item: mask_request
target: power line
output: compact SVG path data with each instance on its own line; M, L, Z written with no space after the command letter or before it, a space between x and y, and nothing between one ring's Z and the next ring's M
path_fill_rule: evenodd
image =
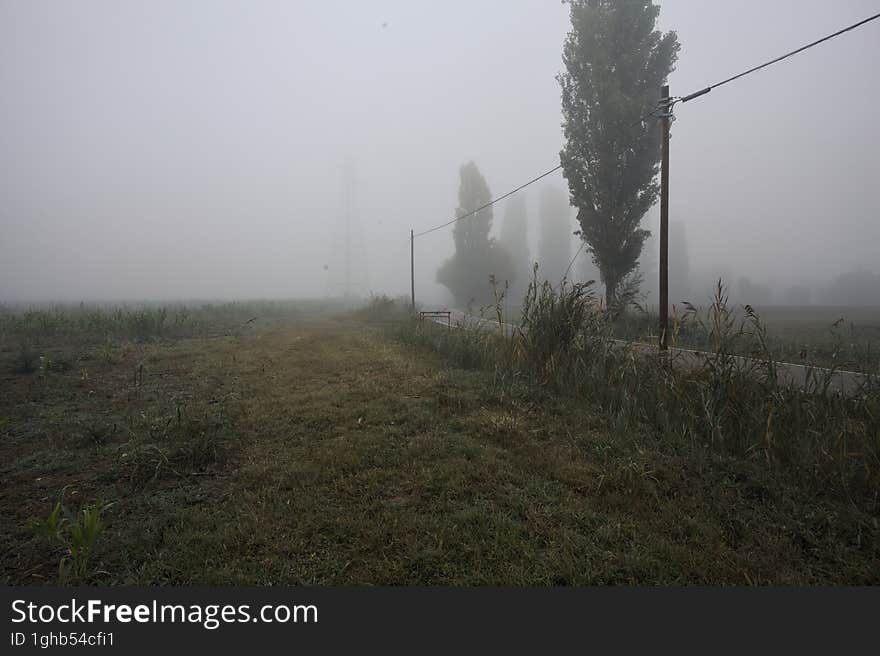
M655 104L654 108L639 118L631 127L652 117L662 110L668 112L662 117L674 120L671 111L674 105L678 102L684 103L706 94L719 87L739 79L777 63L880 18L880 12L851 25L771 60L683 97L665 97ZM452 220L416 234L411 233L411 249L414 242L415 237L420 237L441 229L472 216L562 168L560 164L507 193L489 202L474 210ZM583 241L566 269L563 279L568 275L575 261L585 246Z
M838 31L764 63L712 85L708 86L703 89L680 98L680 102L684 103L710 92L712 90L741 78L793 56L808 49L855 29L870 22L880 18L880 13L872 16Z
M656 116L657 112L665 108L664 106L658 106L653 109L640 117L639 119L628 126L630 128L642 123L647 119Z
M633 123L633 126L656 115L659 110L666 109L676 102L684 103L706 94L712 90L791 57L815 46L830 40L880 18L880 12L865 19L764 63L695 92L685 96L667 101L667 105L656 106ZM446 227L474 215L562 168L561 164L540 175L511 191L474 210L452 220L416 234L412 238L423 236Z
M562 278L562 281L566 279L575 261L580 254L583 250L586 244L586 241L582 239L581 244L568 266Z
M685 96L671 99L672 104L679 102L687 102L708 93L712 90L791 57L813 47L857 28L863 25L880 18L880 14L876 14L863 20L785 54L726 79L722 81ZM644 114L636 121L629 126L632 127L656 115L658 111L665 108L665 106L655 106L652 110Z
M457 222L470 217L517 192L562 168L562 165L560 164L511 191L489 202L474 210L452 220L424 231L414 234L413 238L422 236L441 229L453 224Z

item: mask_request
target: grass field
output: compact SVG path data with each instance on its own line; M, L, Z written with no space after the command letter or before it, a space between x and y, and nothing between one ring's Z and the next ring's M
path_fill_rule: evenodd
M649 425L622 423L600 403L569 396L499 369L467 366L401 331L331 307L312 304L189 310L181 321L135 318L67 320L89 313L58 310L54 320L8 311L0 324L0 456L3 584L256 584L839 584L880 583L880 515L876 495L849 499L753 457L659 440Z
M880 308L867 307L853 308L814 306L768 306L755 308L767 328L769 350L777 360L799 364L869 373L880 373ZM630 314L627 320L621 322L619 333L621 337L637 339L653 343L657 341L657 318L652 314ZM691 321L677 326L676 343L680 347L701 349L709 347L711 339ZM678 319L684 318L685 308L677 307ZM745 317L740 311L740 319Z

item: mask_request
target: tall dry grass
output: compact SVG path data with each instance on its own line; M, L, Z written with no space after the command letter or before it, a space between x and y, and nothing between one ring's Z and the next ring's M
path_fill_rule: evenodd
M880 382L870 376L857 392L844 395L829 388L829 373L814 374L803 389L784 383L777 374L777 364L769 348L766 329L757 312L748 306L734 312L721 281L707 310L689 306L682 317L677 317L675 330L698 331L708 336L708 355L681 362L647 351L636 345L612 339L613 323L619 318L599 304L590 284L563 284L555 286L533 279L526 293L519 326L511 335L465 327L449 330L435 324L409 320L398 324L396 335L406 342L432 348L459 366L504 373L505 379L521 379L592 407L610 417L617 432L644 430L670 447L705 452L721 451L759 462L816 491L849 497L867 510L877 512L880 493Z

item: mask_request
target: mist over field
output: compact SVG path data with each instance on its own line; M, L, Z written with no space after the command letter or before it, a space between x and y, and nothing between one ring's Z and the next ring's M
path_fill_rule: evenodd
M342 294L346 202L353 222L350 277L354 291L405 294L409 291L409 229L424 230L454 217L461 164L476 161L495 197L559 163L561 46L570 26L568 6L545 0L428 3L414 0L368 2L232 2L4 1L0 13L0 302L328 296ZM877 64L880 46L876 23L677 108L671 144L672 291L703 302L720 274L743 302L839 305L880 305L880 202L875 186L880 177ZM672 95L691 93L878 11L877 0L700 2L662 1L658 28L676 31L682 47L670 81ZM416 240L416 293L424 302L450 302L448 291L436 282L437 268L454 251L451 232L443 229ZM567 186L560 171L525 190L531 256L538 254L537 204L544 188ZM655 287L656 241L651 239L642 258L646 293ZM493 233L499 235L505 206L496 204ZM656 230L657 208L646 215L645 227ZM346 201L345 168L353 171ZM580 263L574 273L590 274Z
M217 612L225 592L271 586L295 609L365 585L380 596L334 607L333 634L358 636L392 616L422 637L439 633L418 623L454 615L486 628L491 641L515 624L502 605L463 614L457 597L437 613L405 600L412 617L382 604L408 586L548 588L599 586L868 586L880 583L880 121L880 0L452 0L0 0L0 587L125 586L145 604L163 600L149 591L186 587ZM582 617L566 594L556 618L545 594L535 589L547 627L519 600L528 626L543 642L571 620L583 645ZM14 647L39 635L60 645L86 644L41 611L9 630ZM867 621L848 611L839 631L812 594L808 606L837 645ZM233 622L253 640L285 632L283 619Z

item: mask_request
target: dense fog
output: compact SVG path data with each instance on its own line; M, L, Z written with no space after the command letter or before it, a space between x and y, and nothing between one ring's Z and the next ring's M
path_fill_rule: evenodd
M312 2L2 0L0 15L0 302L319 297L352 293L410 293L410 230L421 231L454 218L461 165L474 161L496 197L558 164L562 137L559 83L562 42L570 28L568 7L554 0ZM671 300L707 300L714 279L722 275L737 298L757 304L880 304L880 213L879 101L880 22L875 22L677 108L671 143ZM661 2L659 29L676 31L682 48L669 83L674 96L696 91L879 11L878 0L743 0L739 2L668 0ZM452 299L436 280L438 268L454 249L450 228L416 239L416 292L421 301L443 303ZM530 258L539 253L538 202L547 188L566 189L560 171L524 190ZM651 238L642 259L646 293L655 287L657 241ZM500 236L506 204L495 205L493 234ZM582 255L572 274L590 277L589 255ZM643 222L656 231L656 207ZM578 229L572 208L570 233Z

